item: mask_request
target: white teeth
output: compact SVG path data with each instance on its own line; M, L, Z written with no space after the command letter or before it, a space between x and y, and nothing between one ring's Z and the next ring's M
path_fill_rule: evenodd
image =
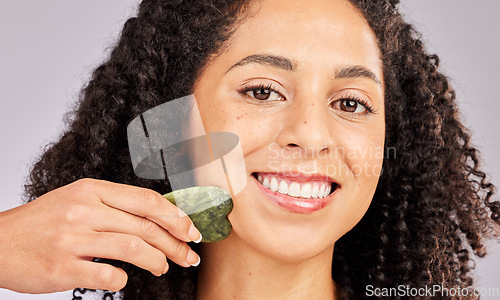
M300 190L300 197L307 198L311 198L312 191L311 184L307 183L308 184L303 185L301 189Z
M324 198L325 197L326 197L330 194L331 188L331 186L328 186L325 190Z
M284 180L280 182L279 187L279 192L283 194L288 194L288 186L287 184Z
M318 197L319 191L319 186L316 184L313 185L311 196L314 197L312 198Z
M295 197L297 197L301 196L301 189L299 184L295 182L292 182L288 190L288 195ZM280 185L280 190L281 188L281 183ZM282 182L284 182L283 180Z
M268 178L267 177L265 178L264 179L262 183L264 187L269 188L270 188L270 183Z
M272 177L270 184L270 190L274 191L274 192L278 191L279 188L277 179L274 177Z
M288 195L294 197L298 197L307 199L314 198L322 198L326 197L330 194L331 190L331 185L325 183L321 184L317 182L307 183L299 183L291 181L290 183L287 183L287 180L282 180L278 181L277 177L257 175L257 179L264 187L269 189L273 191ZM304 204L304 207L310 207L309 204Z
M318 193L318 197L323 198L324 196L325 188L325 184L322 184L320 188Z

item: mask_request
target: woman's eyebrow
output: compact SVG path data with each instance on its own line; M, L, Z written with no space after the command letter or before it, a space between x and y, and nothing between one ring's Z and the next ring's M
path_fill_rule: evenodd
M295 71L295 65L290 59L280 56L271 55L263 54L257 54L255 55L251 55L246 57L239 61L235 64L230 67L226 72L227 73L234 68L240 66L252 63L263 64L279 68L288 71Z
M335 74L335 78L337 79L348 78L365 78L370 79L374 81L380 86L382 86L381 82L375 74L367 68L363 66L357 65L347 65L349 66L344 66L337 70Z
M248 64L254 63L267 65L288 71L295 71L297 63L285 57L281 56L272 55L266 54L254 54L246 57L236 63L229 68L226 72L227 73L234 68ZM367 68L363 66L359 65L349 65L342 67L335 72L335 79L354 78L366 78L370 79L374 81L381 87L381 82L375 74Z

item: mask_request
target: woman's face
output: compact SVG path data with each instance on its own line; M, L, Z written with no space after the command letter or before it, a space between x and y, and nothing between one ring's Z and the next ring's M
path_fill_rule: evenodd
M347 1L337 0L303 1L299 0L267 0L254 3L249 16L237 29L223 53L212 60L199 77L194 92L206 131L226 131L238 134L244 152L248 181L245 189L234 198L234 207L229 217L234 230L225 243L244 243L262 253L290 261L302 260L331 249L334 242L353 227L365 213L372 199L382 167L385 125L383 75L376 38L361 13Z

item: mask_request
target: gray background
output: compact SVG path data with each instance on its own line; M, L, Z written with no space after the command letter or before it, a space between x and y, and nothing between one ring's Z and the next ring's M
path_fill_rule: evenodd
M63 128L63 116L74 102L83 83L87 82L90 72L105 58L118 35L125 20L135 12L138 0L35 1L19 0L15 1L3 1L0 11L0 99L1 103L0 118L0 179L0 212L21 204L22 186L28 171L28 167L46 144L57 139ZM498 71L500 67L499 51L500 45L500 18L496 15L500 9L500 1L494 0L464 1L450 0L403 0L402 10L423 34L429 50L441 56L442 66L441 70L451 77L457 93L464 121L472 130L474 144L481 150L485 169L490 175L494 184L500 186L500 160L498 156L500 145L498 130L500 126L500 104ZM478 259L478 287L500 287L500 248L497 244L486 259ZM71 299L70 292L45 295L24 295L0 289L0 299ZM496 299L490 296L481 299Z

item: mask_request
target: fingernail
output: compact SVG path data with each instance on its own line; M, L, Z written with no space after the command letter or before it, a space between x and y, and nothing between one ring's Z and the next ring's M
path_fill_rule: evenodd
M198 259L196 263L191 265L194 267L196 267L200 264L201 260L201 257L198 257Z
M200 232L200 236L198 240L192 241L195 243L200 243L203 237L202 236Z
M199 231L194 225L195 224L191 224L191 226L188 232L188 236L190 240L196 242L194 243L198 243L201 241L202 237L201 233Z
M166 265L162 273L163 274L167 273L167 272L169 268L169 264L167 262Z
M198 266L201 260L199 256L192 250L190 249L187 256L186 261L192 266Z

